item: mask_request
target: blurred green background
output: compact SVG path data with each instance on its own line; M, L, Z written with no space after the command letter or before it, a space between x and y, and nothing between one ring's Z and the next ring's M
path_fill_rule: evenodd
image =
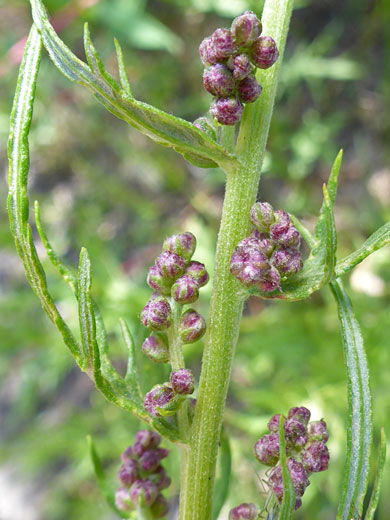
M86 246L92 259L94 279L93 293L102 310L108 328L114 362L121 372L125 367L125 350L120 338L118 317L127 319L139 347L147 333L137 317L150 293L144 278L168 233L189 230L196 234L199 245L196 255L211 271L224 189L223 172L195 168L169 149L161 148L107 112L85 91L64 79L44 54L41 68L31 134L30 200L39 199L44 226L56 250L70 267L77 267L80 246ZM0 0L0 165L2 169L0 239L0 520L114 519L97 488L87 452L86 434L92 434L115 488L120 454L141 424L126 413L107 403L77 368L27 283L8 228L6 209L6 148L10 110L23 44L32 19L26 0ZM389 2L354 0L296 0L261 185L261 199L296 214L312 227L321 202L321 186L340 147L345 153L335 211L339 235L339 258L357 248L372 232L390 218L389 122L390 60ZM225 422L232 444L233 472L228 502L220 518L227 518L228 509L244 501L264 503L263 470L252 456L252 445L265 431L268 417L298 404L310 407L314 419L326 417L330 432L331 463L328 471L313 478L296 519L333 519L339 496L345 453L347 411L345 378L337 316L330 292L324 289L305 302L291 304L250 300L246 307L233 371ZM217 27L230 25L231 18L249 8L261 13L262 1L230 0L46 0L46 4L63 39L83 59L82 26L88 20L92 36L110 71L115 72L113 36L121 43L135 96L191 121L208 111L210 97L202 90L202 69L197 50L200 41ZM374 401L375 452L382 424L390 435L389 354L390 249L386 247L361 264L346 281L364 332ZM76 307L72 294L55 273L38 242L49 283L63 316L77 329ZM145 390L167 378L167 368L155 366L139 354ZM174 480L168 494L175 508L179 488L176 451L174 447L166 464ZM187 364L199 376L202 342L186 347ZM376 520L390 518L389 470ZM210 285L204 289L197 307L206 314Z

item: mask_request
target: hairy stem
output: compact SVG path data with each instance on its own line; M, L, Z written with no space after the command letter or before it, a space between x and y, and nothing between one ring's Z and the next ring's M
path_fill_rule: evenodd
M250 208L256 197L261 169L277 85L278 73L287 35L293 0L266 0L262 17L263 33L273 37L278 45L280 57L276 65L270 69L258 73L258 78L263 87L263 93L255 104L246 106L238 138L236 150L241 161L242 166L227 176L225 196L217 247L215 263L213 288L197 402L191 435L187 466L183 472L182 486L180 502L180 520L207 520L211 517L213 489L219 440L232 363L238 335L243 303L237 295L238 282L230 275L229 268L230 257L236 244L248 234Z

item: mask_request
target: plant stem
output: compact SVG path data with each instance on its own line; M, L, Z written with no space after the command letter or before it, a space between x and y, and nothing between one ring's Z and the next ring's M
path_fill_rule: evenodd
M197 402L193 424L187 466L183 473L180 503L180 520L207 520L211 517L213 488L220 433L235 347L238 335L243 303L237 295L238 283L229 273L230 256L237 243L248 234L250 208L256 197L261 169L277 85L278 72L283 53L292 7L293 0L266 0L263 12L262 21L265 34L273 37L279 46L280 58L273 68L258 74L258 78L263 86L263 93L255 104L246 106L237 143L237 150L242 166L227 176L225 196L216 253L213 288Z
M144 507L138 506L137 509L137 520L152 520L155 518L154 517L151 512L149 507Z

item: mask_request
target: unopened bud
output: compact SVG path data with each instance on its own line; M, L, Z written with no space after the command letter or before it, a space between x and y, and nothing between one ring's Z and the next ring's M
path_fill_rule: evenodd
M290 225L286 231L286 232L281 235L278 239L278 244L279 244L284 247L299 248L300 244L300 239L301 237L299 231L292 225Z
M277 61L279 54L275 41L271 37L267 36L259 36L253 44L251 48L251 56L253 61L256 66L262 69L267 69L273 65Z
M140 480L135 481L129 490L131 499L135 505L140 506L150 506L156 500L158 493L156 486L148 479L144 480Z
M256 285L261 292L265 293L269 293L273 292L277 290L279 291L281 290L280 283L280 276L277 270L272 266L261 278Z
M230 30L223 28L219 28L214 31L211 37L213 45L214 45L218 59L223 59L227 58L233 54L237 51L237 47L234 41Z
M251 11L246 11L244 14L234 19L232 23L231 30L234 39L238 46L243 47L250 47L254 42L260 35L262 30L262 25L256 15Z
M142 346L142 351L148 358L154 362L159 363L166 363L170 360L169 352L169 348L166 339L161 336L151 335L146 338Z
M171 280L175 280L183 274L186 266L186 260L182 257L175 253L166 250L157 257L156 261L156 265L161 274L167 278Z
M270 203L264 202L257 202L251 207L250 217L252 222L257 229L262 232L269 232L271 226L275 221L274 210Z
M185 274L191 276L198 284L200 288L207 284L208 280L209 280L209 276L204 264L200 262L196 261L191 261L188 265L185 271Z
M329 460L330 458L328 449L323 441L314 441L306 448L302 452L302 462L307 471L311 473L325 471L328 467Z
M232 73L227 66L223 64L218 63L205 70L203 76L203 84L206 91L213 95L217 97L228 97L234 92L235 88L235 81Z
M251 503L244 503L230 510L229 516L229 520L256 520L258 516L258 508L255 504Z
M284 429L286 438L290 443L294 443L295 439L302 436L306 436L306 425L300 421L294 418L290 418L285 421L284 425Z
M309 423L308 428L308 432L309 440L321 441L325 443L328 441L329 435L327 428L326 422L322 420L318 421L317 421Z
M281 414L275 414L270 420L267 425L270 432L278 433L279 429L279 425Z
M260 95L262 91L262 87L258 83L254 75L250 74L242 80L238 84L237 92L238 96L242 102L247 103L251 103L257 100Z
M291 224L290 219L287 213L281 210L274 210L274 216L275 220L273 224L269 227L270 238L276 242L286 233L289 228Z
M258 249L259 241L253 237L249 237L238 244L231 257L230 264L230 273L234 276L246 287L250 287L256 285L264 276L269 269L268 258Z
M161 494L159 494L156 499L153 503L150 508L153 518L160 519L158 518L163 518L168 513L169 509L169 504L166 498Z
M115 504L117 508L121 511L125 512L129 512L133 510L134 506L132 500L130 496L129 489L124 488L120 488L116 491L115 498Z
M139 477L139 472L140 468L138 462L134 459L129 459L123 463L119 470L117 474L118 478L122 484L126 487L130 487Z
M148 327L153 330L160 331L165 330L170 327L171 323L170 317L171 315L171 308L168 302L165 297L159 296L153 296L147 303L141 313L141 320L144 326Z
M237 98L233 97L228 97L226 98L219 98L213 101L210 108L210 113L215 120L219 123L225 125L232 126L239 122L241 118L243 111L243 105Z
M275 466L279 459L280 454L279 447L279 437L277 433L273 433L262 436L256 443L254 447L254 451L256 459L261 463L267 465L271 466Z
M175 414L182 404L182 398L174 392L170 384L166 383L156 385L145 395L144 402L144 407L149 413L155 417L161 417Z
M285 275L289 275L294 274L298 272L302 269L303 265L302 258L300 251L294 249L288 248L282 248L274 251L271 256L270 261L275 268L281 273Z
M202 337L205 332L206 328L206 324L205 320L198 312L193 309L189 309L182 315L179 326L178 331L179 336L182 343L187 344L193 343Z
M233 76L236 81L240 81L247 77L254 69L249 57L247 54L240 54L230 59L228 63L229 68L232 70Z
M202 63L205 67L212 65L218 62L218 58L216 49L212 41L212 37L206 37L201 43L199 47L199 52Z
M289 420L291 418L301 421L303 424L307 425L309 421L311 416L311 412L306 407L302 406L300 407L292 407L289 411L288 416Z
M153 265L149 270L147 278L147 282L150 287L155 291L164 296L170 296L173 280L169 279L163 275L161 273L156 265Z
M158 447L161 441L161 436L156 432L149 430L140 430L136 432L134 440L133 451L140 457L146 450Z
M171 292L172 296L178 303L185 304L193 303L198 299L199 295L199 285L190 275L184 275L180 278L173 284Z
M186 233L172 235L165 240L163 244L163 251L167 251L173 254L177 255L186 261L190 260L196 248L196 237L190 232L184 232Z
M148 476L148 479L152 481L156 486L158 490L162 490L167 488L171 485L171 480L162 466L159 466L152 474Z
M287 465L290 472L291 478L293 484L296 497L302 497L304 493L306 488L310 483L307 477L307 474L304 467L302 463L299 462L292 458L287 459Z
M193 122L193 125L203 132L209 137L214 140L217 141L217 135L216 130L212 124L212 122L206 117L200 117Z
M160 463L160 456L158 450L154 449L149 449L151 450L146 450L142 455L139 460L139 462L143 470L149 472L153 472L159 467Z
M188 395L193 394L195 387L195 381L194 376L191 371L192 370L182 368L182 369L172 371L170 375L170 382L174 391L179 394Z

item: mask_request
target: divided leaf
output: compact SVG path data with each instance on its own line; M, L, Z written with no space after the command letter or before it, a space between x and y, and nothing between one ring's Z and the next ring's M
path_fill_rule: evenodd
M57 67L67 78L88 88L95 96L109 111L152 139L163 145L171 147L186 157L189 161L205 167L214 167L218 165L228 172L234 171L239 165L238 159L232 155L222 146L213 140L191 123L167 113L152 106L136 100L132 97L130 87L128 83L120 47L116 45L119 68L119 72L122 88L117 82L106 70L91 41L87 26L85 33L85 49L88 65L76 57L62 41L55 32L48 19L46 11L41 0L30 0L34 22L41 33L44 44L52 60Z
M330 285L337 304L341 329L348 388L348 407L349 413L347 435L347 454L344 480L342 488L342 494L337 514L336 520L350 520L357 513L361 515L363 507L363 503L367 488L369 469L369 463L372 435L372 403L369 382L369 374L361 331L352 309L350 301L340 280L336 279Z

